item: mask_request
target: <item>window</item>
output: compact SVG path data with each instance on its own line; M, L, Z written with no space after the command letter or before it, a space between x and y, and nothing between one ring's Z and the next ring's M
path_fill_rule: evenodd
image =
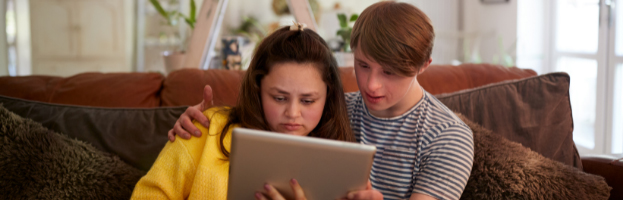
M518 66L524 68L532 68L541 74L557 71L567 72L571 76L570 95L574 124L574 140L581 154L623 154L623 26L623 22L621 6L615 10L614 4L619 3L623 6L623 0L557 0L551 1L529 0L518 1L518 37L520 46L518 46Z

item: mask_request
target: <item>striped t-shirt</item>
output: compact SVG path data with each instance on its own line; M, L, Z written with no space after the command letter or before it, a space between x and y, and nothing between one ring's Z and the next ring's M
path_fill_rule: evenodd
M439 199L459 199L469 178L473 161L473 139L471 129L443 104L425 90L423 98L412 108L407 112L399 116L390 118L383 118L372 116L366 108L360 92L346 93L346 99L352 128L358 141L364 144L375 145L377 148L370 177L373 188L382 192L385 199L408 199L412 193L426 194Z

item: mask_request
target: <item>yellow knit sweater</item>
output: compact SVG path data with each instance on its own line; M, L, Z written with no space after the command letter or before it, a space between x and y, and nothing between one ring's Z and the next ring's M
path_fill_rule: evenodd
M202 137L193 137L188 140L182 139L177 136L175 142L168 142L160 153L154 164L146 175L140 179L135 188L132 195L132 199L226 199L229 170L229 160L224 156L220 150L219 141L222 129L227 122L229 111L221 107L219 108L211 108L203 113L210 119L210 125L209 129L199 126L197 121L195 124L202 132ZM234 127L231 127L223 142L226 149L229 151L231 144L231 132Z

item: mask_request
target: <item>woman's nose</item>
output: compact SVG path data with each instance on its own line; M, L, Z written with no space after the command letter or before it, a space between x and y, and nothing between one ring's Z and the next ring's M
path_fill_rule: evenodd
M290 118L295 118L300 116L300 106L297 101L292 101L294 102L290 102L286 109L285 115Z

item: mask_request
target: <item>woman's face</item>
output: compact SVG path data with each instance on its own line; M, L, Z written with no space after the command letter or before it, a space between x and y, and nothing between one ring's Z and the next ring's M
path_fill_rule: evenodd
M320 73L312 63L306 63L286 62L275 64L271 69L269 73L261 81L261 95L264 114L271 131L295 135L306 136L317 126L322 116L327 94L327 87L321 77Z

